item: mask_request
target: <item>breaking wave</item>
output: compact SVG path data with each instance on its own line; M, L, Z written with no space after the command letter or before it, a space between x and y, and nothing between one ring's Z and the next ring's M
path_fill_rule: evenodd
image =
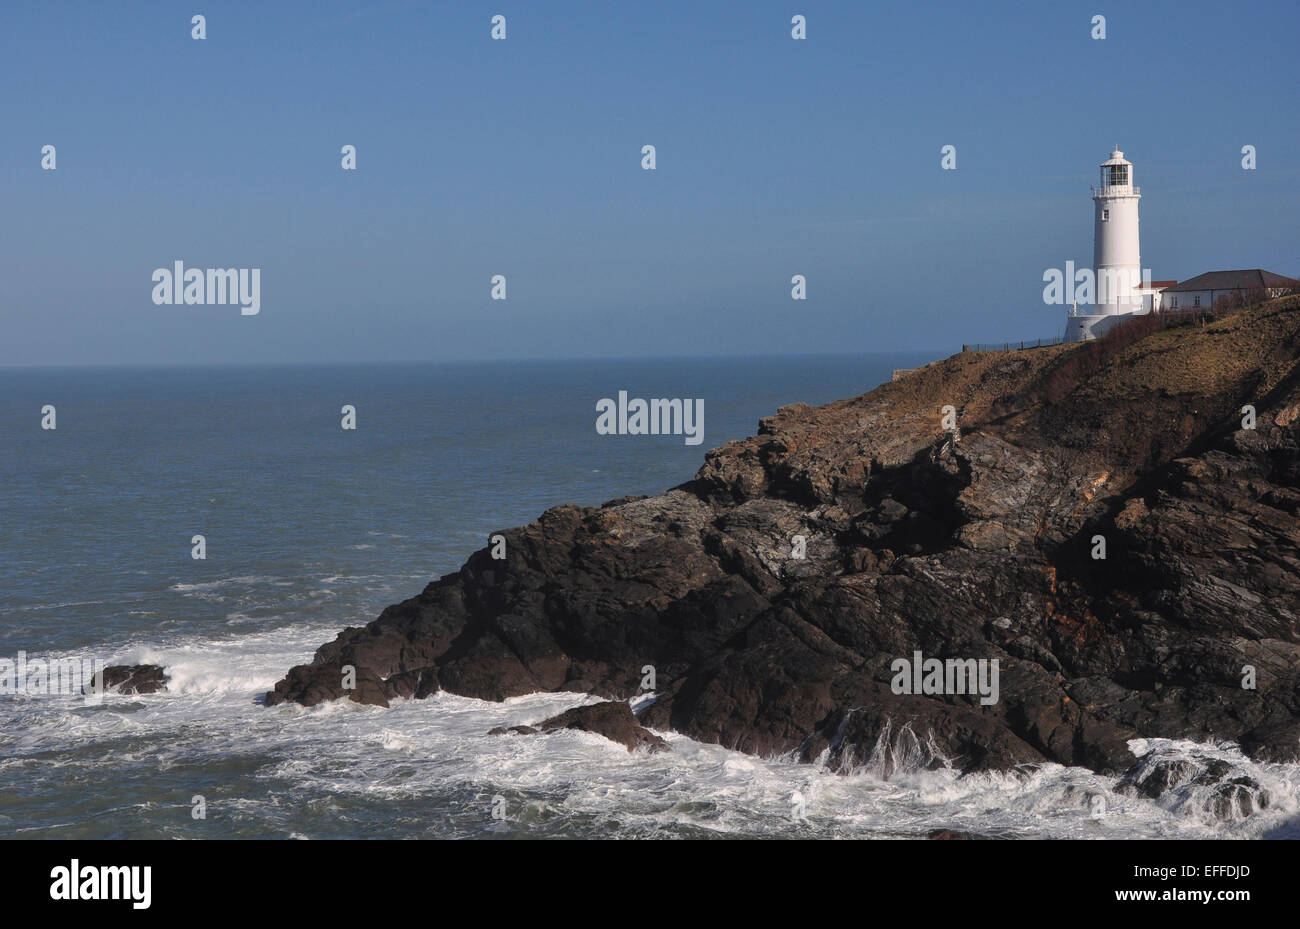
M306 661L332 630L315 624L225 638L189 638L124 646L113 662L163 664L172 678L169 694L109 697L97 708L73 698L2 700L4 761L0 763L0 791L26 798L0 820L8 830L57 836L92 835L213 837L470 836L507 832L562 836L710 836L912 837L943 829L1007 838L1252 837L1294 835L1300 806L1300 766L1258 764L1232 746L1154 739L1130 743L1139 764L1127 780L1047 763L1012 772L962 775L911 725L887 726L867 757L842 759L838 774L825 765L757 758L664 732L674 751L655 755L633 754L594 734L566 731L544 736L488 736L494 726L523 725L594 698L539 693L498 704L445 694L380 708L344 703L266 708L258 702L288 666ZM208 797L209 819L195 823L187 805L195 793ZM493 799L505 803L506 822L490 817ZM56 815L69 804L94 816Z

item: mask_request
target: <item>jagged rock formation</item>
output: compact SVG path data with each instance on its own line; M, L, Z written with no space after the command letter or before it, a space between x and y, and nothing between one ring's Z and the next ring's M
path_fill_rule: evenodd
M867 760L1001 769L1045 759L1119 773L1134 762L1125 742L1137 736L1233 739L1257 759L1297 760L1300 747L1300 300L1287 297L1212 323L1148 334L1092 370L1076 362L1097 345L1058 346L1011 353L965 353L914 371L863 396L819 407L794 405L761 422L758 435L711 451L694 480L654 498L623 498L596 508L557 506L526 527L506 531L507 558L493 561L487 549L365 627L348 629L278 683L265 702L310 704L343 696L370 704L446 691L493 700L539 691L574 691L625 700L638 692L646 664L655 667L658 695L641 722L755 754L789 753L847 768ZM971 695L900 695L891 691L891 662L918 652L937 658L999 659L1000 699L989 707ZM940 426L944 404L958 410L959 436ZM1256 407L1256 429L1241 428L1245 404ZM344 665L356 668L356 689L342 689ZM806 557L792 558L795 535L806 538ZM1093 559L1096 535L1105 539L1106 559Z
M106 667L103 672L103 688L122 694L148 694L166 691L170 679L162 666L151 664L146 665L118 665Z

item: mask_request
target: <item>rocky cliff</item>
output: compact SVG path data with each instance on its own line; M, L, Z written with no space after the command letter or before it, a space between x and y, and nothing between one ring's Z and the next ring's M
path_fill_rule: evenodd
M556 506L529 526L505 531L505 559L480 550L459 570L319 649L312 663L291 669L265 701L308 704L344 697L374 705L442 690L493 701L536 691L570 691L622 700L639 693L652 666L657 697L640 715L645 726L764 755L786 753L843 768L883 754L885 765L950 763L969 771L1048 760L1120 773L1135 762L1126 742L1135 737L1230 739L1261 761L1300 759L1300 299L1287 297L1206 325L1132 332L1123 340L1001 353L964 353L927 366L856 398L816 408L795 404L760 422L758 435L710 451L695 479L656 497L617 499L598 508ZM892 663L918 653L938 659L998 659L998 702L985 705L978 694L896 694ZM957 430L945 429L943 407L955 408ZM1255 428L1242 428L1245 405L1255 408ZM355 688L344 689L347 665L355 667Z

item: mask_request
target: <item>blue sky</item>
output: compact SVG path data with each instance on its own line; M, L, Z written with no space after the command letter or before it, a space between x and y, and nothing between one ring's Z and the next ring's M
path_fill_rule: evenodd
M1145 3L573 2L341 2L43 3L8 0L1 6L0 365L143 364L733 355L959 349L961 343L1057 335L1065 314L1042 303L1044 269L1091 262L1092 210L1088 187L1115 142L1131 157L1142 192L1142 258L1157 280L1244 266L1300 275L1300 147L1294 49L1300 18L1296 3ZM261 314L244 318L234 306L154 306L151 273L180 259L191 267L261 267ZM507 275L508 300L489 299L492 275ZM807 276L808 300L790 300L790 277ZM807 16L808 40L790 39L792 14ZM340 169L342 145L357 146L358 171ZM507 16L508 39L490 40L490 17ZM940 148L957 146L957 171L940 170ZM207 40L190 39L192 14L207 16ZM643 144L657 146L657 171L640 169ZM40 170L41 147L56 145L57 170ZM1258 149L1258 170L1241 170L1244 144ZM1095 13L1107 16L1107 39L1090 38Z

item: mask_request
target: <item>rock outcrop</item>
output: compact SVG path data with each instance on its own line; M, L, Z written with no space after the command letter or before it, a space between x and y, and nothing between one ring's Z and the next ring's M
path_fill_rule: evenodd
M105 668L103 674L103 688L122 694L148 694L165 691L169 678L162 666L149 664L148 665L110 666Z
M1045 760L1119 773L1133 765L1130 738L1233 739L1256 759L1300 759L1300 299L1287 297L1206 325L1159 330L1126 346L1068 345L1005 353L969 352L920 368L865 395L816 408L793 405L762 421L757 435L710 451L694 480L653 498L624 498L597 508L557 506L528 526L506 531L506 558L478 551L456 572L319 649L312 663L291 669L265 701L308 704L341 697L375 704L442 691L492 700L541 691L570 691L623 701L637 694L651 665L658 695L640 722L748 752L823 761L838 768L954 765L963 770L1004 769ZM991 705L972 693L895 693L893 663L918 653L940 659L998 661L1000 693ZM1245 405L1254 407L1254 429L1242 428ZM945 429L946 406L952 406L958 430ZM355 688L343 688L347 665L355 667Z
M577 707L547 719L533 726L518 726L492 729L489 734L506 734L511 732L524 735L553 732L566 729L595 733L625 746L629 752L643 748L649 753L672 750L667 742L641 725L632 711L628 703L620 701L607 701L601 703Z

